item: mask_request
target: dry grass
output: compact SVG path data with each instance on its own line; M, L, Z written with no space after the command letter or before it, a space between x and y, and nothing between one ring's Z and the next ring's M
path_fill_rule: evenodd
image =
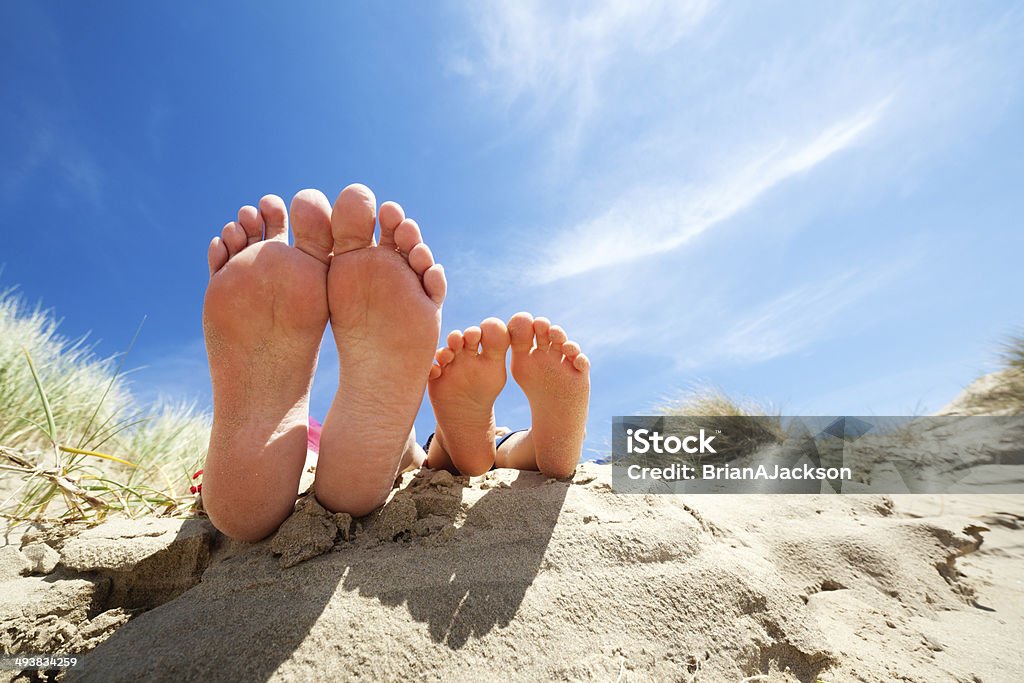
M1001 367L998 371L984 377L970 387L953 405L953 412L957 414L982 415L1024 415L1024 336L1011 336L1003 345L1000 353Z
M1001 380L995 393L997 401L1001 403L1004 411L1009 414L1019 415L1024 414L1024 336L1011 337L1003 346L1002 357L1004 368L1000 376Z
M715 446L721 456L730 459L746 455L767 445L782 442L785 436L778 411L772 407L748 400L738 400L729 397L717 388L705 386L698 386L662 406L659 411L663 415L676 417L673 430L683 434L693 434L703 428L707 432L722 431L716 437ZM702 460L711 460L706 456Z
M70 340L58 333L58 322L51 312L28 306L10 290L0 293L0 477L0 509L9 526L36 521L100 521L108 515L184 514L192 509L191 474L205 458L210 418L187 405L166 405L144 410L138 408L120 371L125 358L99 359L85 340Z

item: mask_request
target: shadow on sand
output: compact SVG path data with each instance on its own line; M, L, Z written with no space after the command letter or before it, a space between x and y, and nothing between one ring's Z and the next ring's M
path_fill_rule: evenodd
M370 656L360 648L370 634L381 633L379 657L389 651L406 653L424 639L405 634L416 641L400 642L387 627L395 621L394 610L403 606L414 620L424 625L432 642L452 651L511 622L539 572L570 483L549 482L537 473L520 472L511 485L490 489L473 502L464 499L477 493L456 483L445 494L456 499L459 515L446 519L430 516L431 532L423 537L412 531L382 542L375 537L375 519L367 518L358 539L290 569L281 569L267 542L251 545L222 542L200 584L171 601L132 620L86 657L84 669L69 672L68 680L98 681L173 680L229 677L235 680L268 680L287 660L317 662L311 669L350 670L353 658ZM416 497L417 493L404 490L395 494Z

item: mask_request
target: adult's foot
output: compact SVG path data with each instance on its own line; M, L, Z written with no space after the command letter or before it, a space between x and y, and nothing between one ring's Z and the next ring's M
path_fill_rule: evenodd
M488 471L495 462L495 434L494 403L506 383L506 359L510 341L505 323L497 318L488 318L478 327L469 327L464 333L457 330L449 333L447 346L438 350L435 357L437 364L432 367L428 389L437 425L427 458L428 466L440 469L452 465L462 474L476 476Z
M517 444L509 442L509 449L527 450L531 440L537 468L548 476L558 478L568 477L573 473L581 455L589 403L589 361L575 342L569 341L565 332L544 318L533 319L529 313L518 313L510 319L508 326L511 342L511 374L524 392L530 404L532 423L530 432Z
M205 298L203 323L213 389L214 419L203 478L203 505L217 529L240 540L256 541L272 533L292 511L306 454L309 391L316 366L319 347L328 319L327 276L331 245L330 204L320 192L306 189L295 195L291 207L291 224L296 236L294 248L288 241L288 217L283 200L273 195L264 196L257 207L243 206L236 221L227 224L209 246L208 257L211 276Z
M380 209L380 245L374 243L376 200L370 189L358 184L345 188L336 200L331 217L333 254L327 280L330 321L339 354L339 390L324 422L315 489L317 498L327 509L363 516L379 506L390 492L404 454L410 447L410 433L423 396L439 335L441 307L446 291L445 274L422 239L419 228L395 202L385 202Z

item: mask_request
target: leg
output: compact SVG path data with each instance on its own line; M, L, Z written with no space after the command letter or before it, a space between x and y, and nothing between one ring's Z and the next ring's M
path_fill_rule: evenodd
M203 323L213 388L214 420L203 480L203 504L215 526L231 537L252 541L267 537L292 512L306 455L309 391L328 314L326 285L330 245L329 203L318 191L306 190L296 194L290 211L296 246L288 244L288 217L282 199L268 194L259 203L259 209L247 205L210 245L209 258L211 277L204 302Z
M412 470L422 468L426 463L427 457L425 452L416 439L416 433L414 427L407 441L406 447L401 459L399 467L399 474Z
M538 470L536 453L531 432L527 431L515 433L505 440L497 450L496 464L498 467L525 470Z

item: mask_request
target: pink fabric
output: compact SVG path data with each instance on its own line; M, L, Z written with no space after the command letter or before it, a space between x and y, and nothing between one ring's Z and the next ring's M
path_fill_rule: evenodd
M322 424L314 418L309 417L307 448L319 454L320 438L321 438Z

